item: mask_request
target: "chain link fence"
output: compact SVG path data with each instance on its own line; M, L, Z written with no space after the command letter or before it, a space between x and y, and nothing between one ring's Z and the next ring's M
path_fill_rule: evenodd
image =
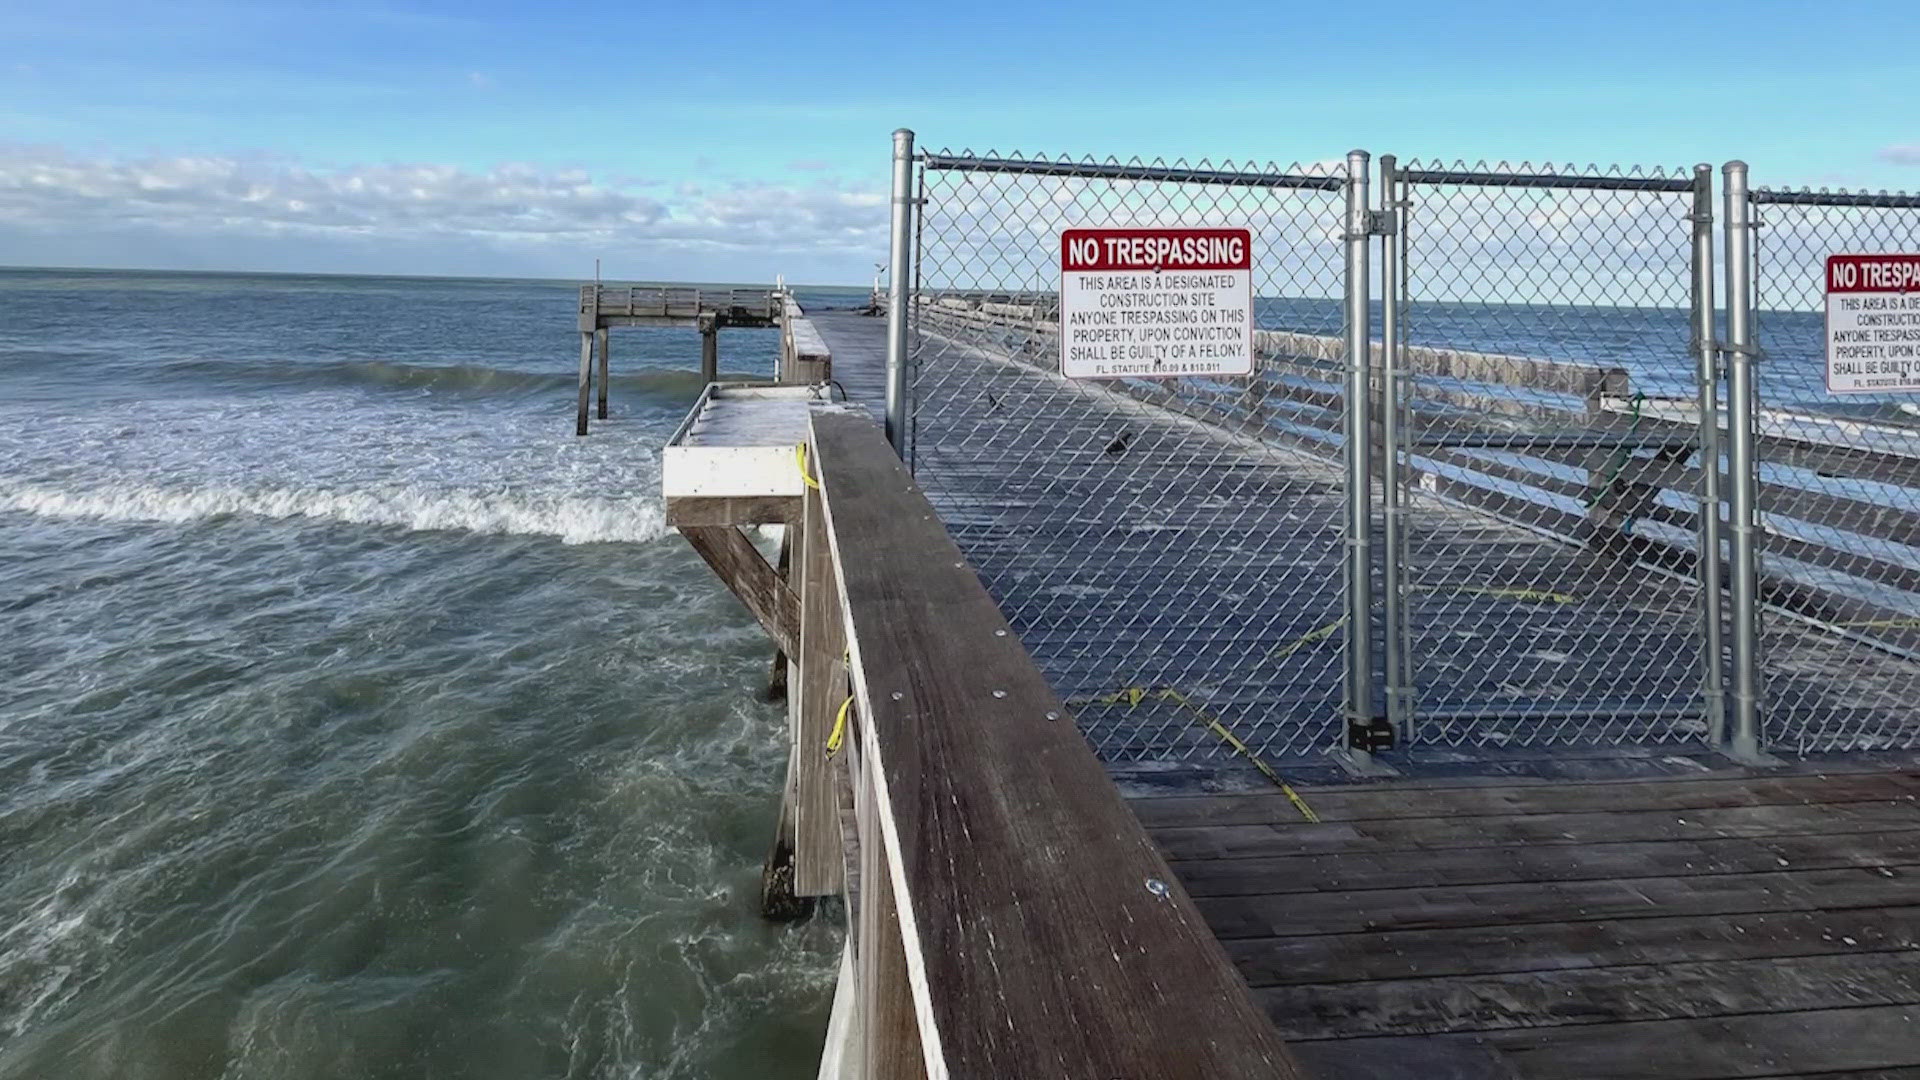
M1404 571L1388 588L1389 621L1408 669L1390 674L1399 727L1413 742L1485 746L1695 742L1709 734L1711 703L1703 693L1703 602L1698 582L1699 366L1695 273L1698 182L1691 171L1414 163L1384 173L1401 217L1401 274L1388 288L1398 410L1395 440L1402 525L1390 542Z
M914 217L898 393L888 418L929 497L1098 752L1115 763L1248 755L1281 760L1401 742L1477 749L1681 744L1810 751L1920 747L1920 410L1911 394L1837 398L1825 392L1824 261L1829 254L1920 251L1920 198L1727 189L1726 213L1752 205L1762 226L1751 259L1732 255L1750 230L1717 221L1712 171L1380 162L1378 210L1365 213L1365 158L1287 166L935 153L913 157ZM1247 377L1066 379L1060 360L1061 243L1069 229L1246 228L1253 237L1254 373ZM1743 291L1754 268L1760 362L1714 301L1718 274ZM1744 408L1721 394L1757 369L1757 439L1742 438ZM1744 612L1754 580L1768 616L1756 641ZM1733 528L1748 490L1757 492L1759 529ZM1752 719L1754 656L1766 694L1759 740ZM1739 455L1752 453L1757 488L1737 485ZM1378 237L1378 275L1365 267L1366 237ZM1372 447L1372 483L1358 471L1362 445Z
M1340 744L1345 489L1336 463L1341 439L1344 166L1075 160L936 153L921 158L916 301L912 309L910 461L955 537L1098 751L1110 761L1161 760L1252 753L1279 758L1323 752ZM1246 227L1254 239L1255 322L1267 347L1288 347L1251 377L1069 381L1060 375L1058 305L1062 231L1085 227Z
M1835 395L1827 388L1826 261L1829 255L1920 253L1920 196L1761 189L1751 192L1756 227L1754 253L1759 537L1761 717L1767 744L1787 752L1909 748L1920 746L1920 396L1910 392ZM1899 310L1879 313L1869 334L1886 357L1920 359L1920 293Z

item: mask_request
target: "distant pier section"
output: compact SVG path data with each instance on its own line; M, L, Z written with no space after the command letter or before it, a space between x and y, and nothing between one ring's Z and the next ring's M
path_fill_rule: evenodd
M599 362L597 418L607 419L611 328L630 326L689 327L701 332L701 381L710 384L718 380L718 331L724 328L783 328L783 357L801 349L803 355L824 356L825 350L814 341L796 341L789 325L800 311L783 285L761 288L716 288L610 285L595 283L580 286L578 324L581 340L576 435L585 436L589 429L589 402L593 395L593 364L596 342Z

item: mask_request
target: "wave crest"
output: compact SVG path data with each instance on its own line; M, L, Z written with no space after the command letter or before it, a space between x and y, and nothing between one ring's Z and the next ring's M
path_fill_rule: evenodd
M354 386L476 394L525 395L570 391L577 387L577 372L570 363L557 363L552 370L531 370L471 364L425 364L373 359L313 362L207 359L191 359L159 366L170 377L231 384L283 386ZM622 372L616 364L609 386L667 405L695 399L704 385L696 368L631 368Z
M0 485L0 509L47 517L182 524L238 516L285 520L296 519L401 527L413 530L556 536L568 544L652 541L667 531L659 504L646 501L575 497L530 499L507 494L401 488L348 491L294 488L249 490L231 487L174 488L142 485L107 485L79 492L33 485Z

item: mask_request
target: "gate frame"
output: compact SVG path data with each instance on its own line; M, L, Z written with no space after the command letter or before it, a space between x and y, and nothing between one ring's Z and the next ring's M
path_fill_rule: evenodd
M1738 758L1740 749L1723 745L1726 720L1721 637L1717 383L1714 358L1725 350L1715 335L1711 166L1697 163L1690 178L1649 176L1586 176L1570 173L1400 167L1394 155L1381 157L1381 214L1390 220L1383 241L1381 431L1384 448L1382 507L1386 537L1383 567L1387 654L1386 673L1389 719L1404 750L1419 746L1416 664L1405 570L1409 553L1405 523L1405 457L1412 457L1410 374L1406 366L1405 308L1411 304L1405 240L1415 186L1492 187L1581 191L1638 191L1691 196L1689 259L1690 326L1693 334L1686 350L1696 361L1696 453L1701 461L1696 532L1696 585L1699 591L1701 713L1707 728L1706 744Z
M1342 300L1346 378L1343 399L1346 547L1343 666L1343 744L1336 754L1345 768L1362 775L1395 771L1373 759L1374 735L1384 718L1375 712L1372 646L1376 614L1372 588L1370 423L1375 399L1370 388L1370 241L1391 231L1391 219L1370 207L1370 154L1357 148L1346 155L1344 176L1317 176L1299 173L1239 171L1096 162L957 155L914 150L915 132L903 127L893 132L887 364L887 437L897 453L913 467L917 429L915 381L911 371L920 286L921 245L928 170L940 170L1213 185L1343 193L1344 296Z
M1760 283L1765 257L1758 239L1762 206L1799 206L1920 211L1920 193L1810 190L1750 186L1748 164L1737 159L1724 164L1726 212L1725 251L1728 270L1728 335L1719 346L1730 387L1730 469L1735 475L1729 518L1732 538L1733 650L1730 695L1731 735L1725 753L1747 764L1777 764L1766 748L1766 688L1761 667L1764 659L1759 633L1764 605L1760 599L1760 539L1766 530L1758 488L1760 399L1753 363L1767 358L1757 321ZM1742 453L1747 467L1743 473L1735 468L1733 453ZM1745 381L1746 393L1737 390L1736 375Z

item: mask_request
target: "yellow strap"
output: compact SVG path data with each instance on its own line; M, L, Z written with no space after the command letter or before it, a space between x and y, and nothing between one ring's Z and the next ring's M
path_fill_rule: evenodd
M826 743L826 752L830 756L839 750L843 742L849 710L853 702L853 698L850 694L838 710L835 722Z
M1488 587L1463 585L1459 586L1434 586L1421 591L1441 591L1488 596L1532 602L1546 602L1569 605L1578 603L1578 598L1569 594L1545 590L1522 587Z
M807 461L807 447L804 442L795 446L797 464L805 485L818 490L821 486L809 473Z
M1143 687L1127 687L1114 692L1085 699L1088 704L1111 705L1124 703L1135 708L1148 696L1175 703L1198 716L1213 733L1238 753L1245 757L1280 790L1305 820L1311 823L1319 823L1321 819L1295 790L1263 759L1227 728L1219 719L1176 688L1166 686L1153 693ZM1334 623L1327 633L1341 624Z
M1295 639L1276 648L1270 656L1274 659L1282 659L1307 646L1327 639L1342 628L1348 620L1344 615L1334 621L1300 636Z

